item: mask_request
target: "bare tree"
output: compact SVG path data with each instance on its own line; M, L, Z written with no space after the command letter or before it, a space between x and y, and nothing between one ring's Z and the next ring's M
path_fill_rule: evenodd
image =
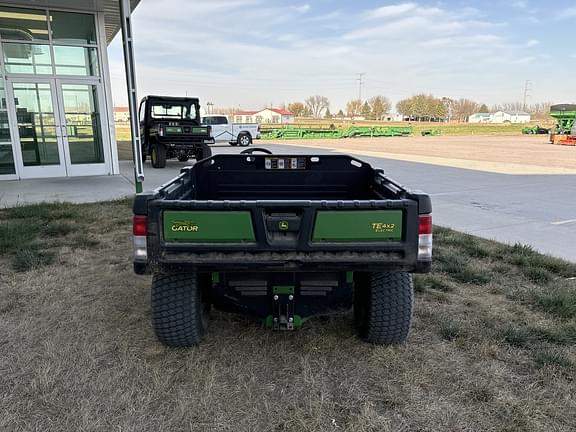
M475 102L468 99L462 98L453 102L453 114L457 121L464 122L462 121L467 121L468 117L477 112L480 106Z
M361 110L363 105L361 100L359 99L355 99L350 101L346 104L346 112L349 117L354 117L360 115Z
M497 111L508 111L515 112L524 111L524 106L523 102L522 102L516 101L518 102L509 102L501 104L495 105L492 107L492 111L496 112Z
M327 97L318 95L308 97L305 101L306 107L310 110L312 117L316 118L320 118L325 110L329 108L329 101Z

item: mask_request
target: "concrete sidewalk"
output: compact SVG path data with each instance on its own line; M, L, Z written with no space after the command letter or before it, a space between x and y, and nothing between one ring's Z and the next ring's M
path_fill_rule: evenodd
M44 202L67 202L80 203L104 201L124 198L134 193L134 185L122 175L104 176L85 177L42 179L18 181L4 181L0 183L0 208L12 207L20 205Z
M120 161L120 175L59 178L54 178L14 181L0 181L0 209L20 205L44 202L61 202L84 203L104 201L119 199L134 195L135 191L133 169L133 163L129 161ZM145 177L144 190L154 189L173 178L177 175L182 167L194 162L185 163L169 160L165 169L152 169L148 163L145 164Z

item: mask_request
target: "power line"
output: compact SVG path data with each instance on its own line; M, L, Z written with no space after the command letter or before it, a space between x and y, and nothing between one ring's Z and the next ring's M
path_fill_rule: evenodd
M362 100L362 85L364 84L363 77L367 74L365 73L356 73L357 76L358 74L358 78L356 79L359 83L359 94L358 98L361 102Z

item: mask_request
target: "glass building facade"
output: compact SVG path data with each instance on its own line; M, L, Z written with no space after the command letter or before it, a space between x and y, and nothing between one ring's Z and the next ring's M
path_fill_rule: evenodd
M117 168L111 109L108 72L106 66L106 42L102 14L73 11L6 6L0 5L0 180L7 179L77 176L114 174Z

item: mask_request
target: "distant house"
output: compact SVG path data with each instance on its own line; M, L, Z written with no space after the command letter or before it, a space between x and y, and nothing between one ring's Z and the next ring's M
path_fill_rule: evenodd
M129 115L129 111L128 107L115 107L113 108L114 120L116 123L121 122L128 122L130 117Z
M527 123L531 121L531 115L525 112L505 111L499 111L493 114L487 113L476 113L469 116L468 121L470 123L494 123L498 124L505 123Z
M470 115L468 118L468 122L471 123L491 123L492 117L493 116L489 113L477 113Z
M234 122L239 123L264 123L283 124L294 123L296 117L292 113L286 110L277 108L266 108L259 111L239 111L234 114Z
M529 113L518 111L498 111L492 115L492 119L491 123L527 123L531 121L531 116Z

